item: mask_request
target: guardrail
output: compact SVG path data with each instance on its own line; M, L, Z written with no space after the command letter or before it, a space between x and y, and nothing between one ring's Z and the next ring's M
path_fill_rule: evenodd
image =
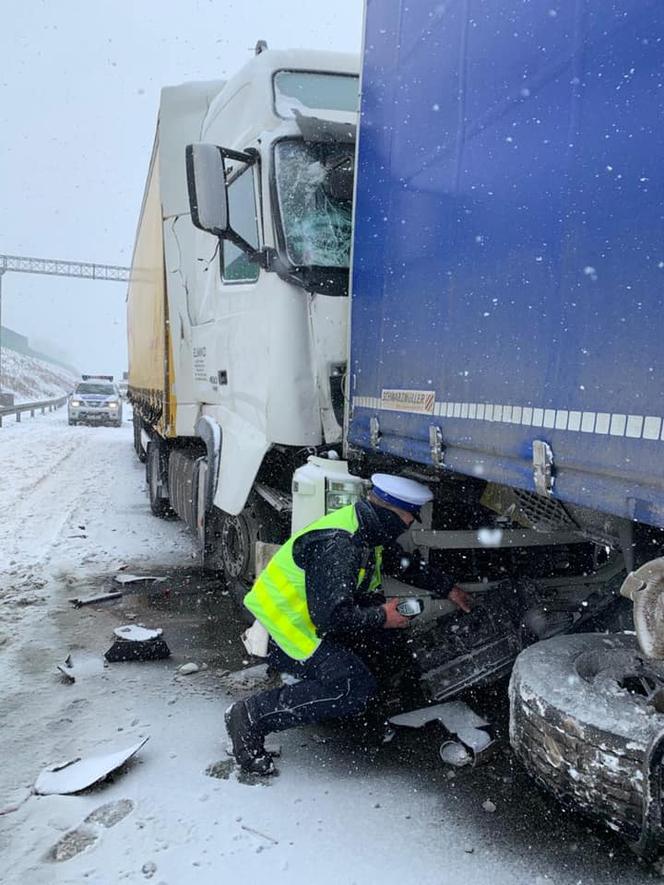
M34 417L36 412L40 411L41 414L45 414L47 410L50 412L66 403L69 396L65 395L56 399L49 400L30 403L24 403L7 407L0 407L0 427L2 427L4 418L15 414L16 422L20 422L22 414L29 412L31 417Z

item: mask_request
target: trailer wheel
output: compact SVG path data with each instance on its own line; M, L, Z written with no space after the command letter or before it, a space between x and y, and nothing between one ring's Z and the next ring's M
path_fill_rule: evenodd
M649 806L648 789L649 748L654 745L664 726L664 664L644 658L633 635L579 634L557 637L531 646L517 657L510 683L510 741L517 756L535 779L564 803L575 806L588 815L597 818L632 843L634 850L644 855L664 851L664 834L659 826L643 839L642 826ZM659 789L656 802L662 800Z
M148 445L146 468L146 478L150 507L153 514L158 517L163 518L172 515L169 499L162 495L164 471L162 448L157 441L151 441Z

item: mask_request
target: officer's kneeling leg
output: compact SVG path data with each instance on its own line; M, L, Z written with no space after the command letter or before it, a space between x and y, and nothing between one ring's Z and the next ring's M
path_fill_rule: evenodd
M343 647L324 640L311 658L302 662L280 659L281 668L300 679L297 683L260 693L248 699L246 703L253 724L265 734L328 719L350 717L362 712L377 689L376 680L365 663L354 653Z

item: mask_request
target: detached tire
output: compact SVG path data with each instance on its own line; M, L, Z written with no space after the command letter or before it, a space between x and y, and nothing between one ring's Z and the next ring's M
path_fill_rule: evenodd
M580 634L558 637L533 645L520 654L516 661L510 683L510 742L517 756L535 780L562 801L603 822L634 845L641 836L645 781L644 766L648 747L653 737L664 728L664 716L647 703L646 693L652 686L651 677L658 681L664 678L664 665L644 658L633 635ZM655 838L660 852L664 847L661 830Z

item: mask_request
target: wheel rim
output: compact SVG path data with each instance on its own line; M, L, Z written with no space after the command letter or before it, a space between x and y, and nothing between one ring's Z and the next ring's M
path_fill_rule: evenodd
M664 662L648 660L631 650L606 649L589 651L580 655L575 662L575 668L580 679L592 684L599 689L614 694L618 691L626 692L639 704L653 707L659 712L664 712Z
M232 578L239 578L245 573L250 561L250 541L249 532L246 524L242 517L226 515L221 532L221 555L225 572Z

